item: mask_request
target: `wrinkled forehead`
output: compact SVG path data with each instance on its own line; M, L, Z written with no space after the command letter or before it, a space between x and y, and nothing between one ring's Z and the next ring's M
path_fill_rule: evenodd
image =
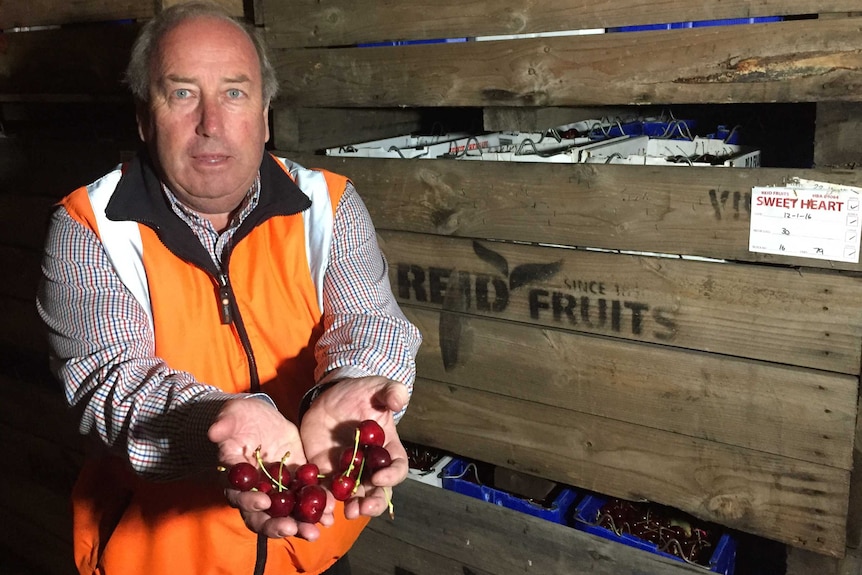
M216 71L226 77L247 77L251 83L260 84L260 64L257 53L251 40L242 28L232 22L212 17L199 17L181 22L165 33L160 42L152 63L154 80L161 81L167 75L192 77L200 73Z

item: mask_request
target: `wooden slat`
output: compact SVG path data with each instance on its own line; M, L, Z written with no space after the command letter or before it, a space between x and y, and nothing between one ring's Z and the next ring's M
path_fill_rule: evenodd
M848 470L852 468L858 378L768 364L709 354L676 351L670 348L622 342L607 338L586 337L555 330L402 306L409 319L419 327L424 337L417 359L417 370L421 376L466 388L603 417ZM457 355L454 365L443 357Z
M844 552L849 472L804 462L567 410L419 378L408 415L399 423L399 432L405 440L447 449L457 445L462 455L594 491L632 500L644 499L670 505L706 520L828 555L841 556Z
M304 165L327 168L351 177L364 200L378 229L412 231L435 234L608 249L690 255L735 260L862 271L860 264L778 256L748 252L751 187L779 185L787 178L794 177L862 187L862 171L844 171L670 167L540 164L446 160L354 159L293 154L292 158Z
M155 0L151 2L142 2L138 0L127 0L106 2L102 0L78 0L71 2L52 0L5 0L0 15L0 31L16 27L45 26L144 19L152 18L156 11L186 0ZM216 0L234 16L242 17L244 13L242 0Z
M277 105L273 111L273 142L280 149L311 152L321 149L412 133L421 127L422 113L414 109L376 110L293 108Z
M15 27L45 26L92 22L104 22L153 17L155 2L142 2L138 0L124 0L107 2L103 0L76 0L72 2L53 0L5 0L0 11L0 30L6 30Z
M408 233L380 232L381 245L390 263L390 280L399 301L431 308L458 311L541 326L647 342L857 375L862 345L862 288L856 279L831 272L799 271L777 267L695 261L469 240Z
M46 95L73 100L84 98L88 101L96 101L100 98L126 100L128 92L121 82L133 40L138 28L135 24L104 24L40 31L0 34L0 94L3 100L27 99L35 95Z
M314 49L287 49L274 42L274 62L286 99L298 107L494 106L585 106L647 104L861 101L862 92L846 88L862 83L862 54L859 37L859 19L832 19L614 34L374 48ZM667 56L677 55L670 65Z
M465 4L456 0L412 1L348 0L321 3L317 0L263 0L256 14L258 21L265 24L270 35L282 46L342 46L364 42L465 37L508 34L525 34L556 31L604 28L633 25L801 14L859 10L856 0L785 0L781 2L768 2L760 0L734 0L718 2L687 2L683 0L662 0L650 2L639 0L540 0L527 3L517 0Z
M829 102L817 104L814 161L815 165L821 167L846 167L853 168L862 166L862 103L854 103Z
M395 519L380 517L372 520L350 553L352 571L358 575L379 575L383 573L406 575L503 575L513 573L540 573L544 575L675 575L703 573L704 569L668 559L591 535L573 528L533 517L460 494L408 480L394 489Z

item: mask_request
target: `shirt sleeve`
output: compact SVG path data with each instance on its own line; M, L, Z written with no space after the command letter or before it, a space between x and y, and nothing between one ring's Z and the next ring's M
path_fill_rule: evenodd
M42 277L36 303L38 312L47 327L52 370L63 385L67 401L80 415L80 433L95 437L115 454L125 455L137 473L152 479L166 480L194 473L216 461L216 447L207 440L206 430L226 400L235 396L224 393L216 387L200 383L189 373L173 370L154 354L154 337L144 311L116 274L101 243L93 232L76 221L61 207L52 216L42 263Z
M378 245L376 233L369 214L352 183L348 182L347 187L335 211L334 232L329 265L325 274L323 294L324 304L324 333L318 341L316 351L318 362L316 380L321 384L345 378L378 375L404 383L411 395L416 373L415 358L421 343L420 331L404 316L394 297L388 275L388 264ZM403 411L396 414L396 420L403 415Z

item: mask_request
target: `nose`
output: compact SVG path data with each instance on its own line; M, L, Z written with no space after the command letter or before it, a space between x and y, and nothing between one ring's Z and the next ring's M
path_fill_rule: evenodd
M196 132L199 136L208 137L218 136L222 129L222 110L217 98L210 96L202 96L199 105L199 117Z

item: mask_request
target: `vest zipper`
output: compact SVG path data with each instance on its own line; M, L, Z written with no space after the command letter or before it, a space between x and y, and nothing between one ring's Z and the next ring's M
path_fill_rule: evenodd
M220 270L216 277L218 285L218 302L222 324L227 325L234 324L249 363L250 389L252 393L260 393L260 382L252 347L240 315L236 306L235 299L227 272ZM259 533L256 538L256 554L253 575L263 575L267 563L268 553L268 537ZM223 265L226 270L229 254L225 257ZM236 308L237 313L233 314Z
M218 290L218 302L222 324L227 325L233 324L236 329L245 353L249 363L250 391L255 394L260 391L260 382L256 366L256 362L250 341L241 318L237 310L235 299L228 275L225 271L220 271L217 276Z
M220 310L221 322L224 325L230 325L233 321L233 316L231 307L232 303L232 295L228 277L225 273L220 273L218 276L218 294Z

